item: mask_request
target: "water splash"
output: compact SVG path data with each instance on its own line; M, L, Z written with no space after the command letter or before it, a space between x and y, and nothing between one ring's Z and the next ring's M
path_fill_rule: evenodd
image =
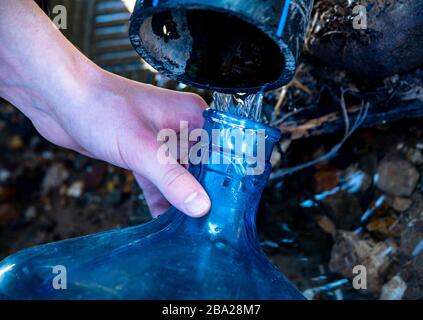
M254 94L246 94L242 93L232 94L227 94L215 92L213 94L214 103L213 101L212 107L216 110L229 113L247 118L257 121L260 121L263 102L263 98L264 94L261 92Z

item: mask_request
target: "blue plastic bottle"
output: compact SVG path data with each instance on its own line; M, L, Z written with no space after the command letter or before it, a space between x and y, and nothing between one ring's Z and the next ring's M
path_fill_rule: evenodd
M206 189L212 201L212 207L209 214L200 219L190 218L173 208L155 220L144 225L101 233L40 246L21 251L0 262L0 297L8 299L305 299L301 294L266 258L259 245L256 234L255 217L262 191L268 179L271 169L269 161L273 146L280 138L279 131L260 123L241 117L209 109L204 112L205 122L204 128L210 137L218 130L217 140L211 139L207 149L210 161L190 166L190 171ZM263 161L253 164L250 151L260 154L257 130L265 133L263 137L265 144ZM243 141L241 148L232 147L234 136L239 136ZM264 166L263 173L252 175L248 168ZM216 163L216 159L222 160L220 164Z

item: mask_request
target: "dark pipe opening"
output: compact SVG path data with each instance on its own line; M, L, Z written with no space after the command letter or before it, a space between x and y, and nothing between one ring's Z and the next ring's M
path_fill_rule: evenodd
M260 29L236 16L218 11L194 9L176 9L156 12L142 21L139 31L139 36L143 47L147 52L154 67L160 66L170 74L178 76L178 80L201 87L210 87L214 89L244 89L259 88L267 84L276 82L284 71L285 65L285 59L278 44Z

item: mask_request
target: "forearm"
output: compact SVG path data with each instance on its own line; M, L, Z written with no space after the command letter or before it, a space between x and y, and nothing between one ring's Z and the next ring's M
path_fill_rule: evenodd
M52 113L54 105L60 100L67 97L68 93L72 92L77 95L83 86L82 82L89 81L100 70L73 46L55 27L49 19L32 0L22 0L16 1L0 0L0 60L0 96L9 101L30 117L35 112L43 111Z

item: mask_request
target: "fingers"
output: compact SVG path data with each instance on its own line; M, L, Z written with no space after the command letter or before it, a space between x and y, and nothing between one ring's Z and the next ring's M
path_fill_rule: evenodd
M158 189L147 179L140 175L136 173L134 173L135 178L143 191L147 204L150 209L151 215L155 218L164 213L171 206L169 202L165 199Z
M145 170L146 176L158 189L165 198L174 206L179 210L192 217L201 217L209 212L211 204L208 195L200 184L184 167L179 164L160 164L156 159L152 159L148 166L149 168Z

